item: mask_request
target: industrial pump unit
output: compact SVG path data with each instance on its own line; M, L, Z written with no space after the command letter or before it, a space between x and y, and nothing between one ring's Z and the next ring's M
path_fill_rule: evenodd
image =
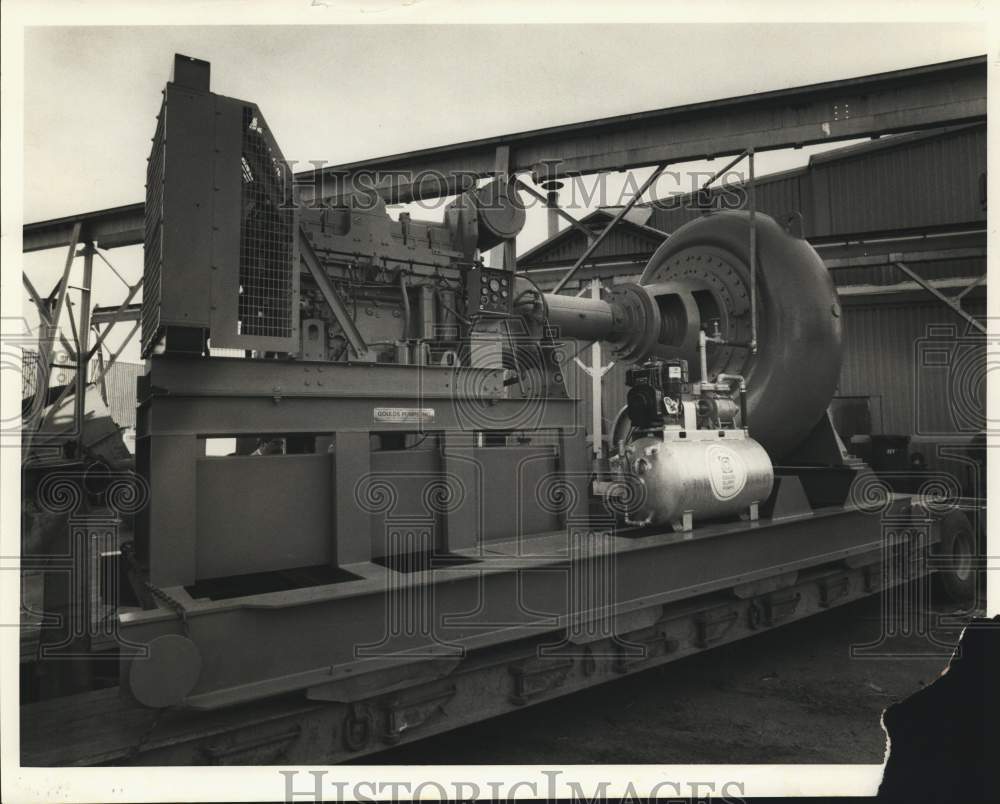
M142 333L146 375L140 380L136 464L147 494L122 560L140 605L118 609L122 690L133 706L215 710L288 694L343 708L343 747L348 753L394 742L438 711L438 702L462 693L462 673L508 672L516 705L704 646L878 589L883 519L893 517L930 544L941 539L939 525L908 497L880 498L875 518L856 489L871 472L844 451L826 412L841 369L842 331L837 295L825 266L807 242L766 215L729 211L705 215L670 234L635 283L615 284L599 300L546 292L511 263L486 266L482 252L513 240L526 220L518 192L504 174L459 193L438 223L391 216L374 185L297 187L259 107L210 92L207 63L178 56L157 121L148 168ZM576 392L572 355L596 340L627 364L627 406L617 415L606 454L592 461ZM229 456L207 449L215 438L236 444ZM478 699L468 699L469 717L487 716Z
M491 553L598 522L622 535L656 525L682 532L712 520L756 523L775 486L773 462L804 463L793 452L811 437L835 445L837 470L854 476L824 414L840 368L841 336L836 291L812 247L762 214L756 222L757 264L747 258L748 215L737 210L704 217L675 232L652 258L639 283L615 285L603 300L548 293L510 266L486 267L480 254L519 233L526 216L518 196L503 176L457 196L438 223L391 217L377 193L355 192L323 203L305 202L290 180L274 136L256 105L210 93L205 63L179 58L164 98L149 160L142 341L149 368L141 387L137 468L150 486L149 504L139 516L130 564L149 608L121 616L123 634L150 649L150 659L126 661L125 684L142 704L214 706L279 689L315 686L312 668L338 666L319 646L275 653L300 656L302 667L265 677L224 647L229 638L205 646L191 627L208 611L242 611L259 639L274 607L298 595L338 597L372 584L374 568L383 575L467 566L487 571ZM615 424L609 459L592 467L566 365L577 341L609 343L618 359L630 361L628 405ZM206 439L235 436L238 449L229 458L206 455ZM176 634L176 610L183 610L190 633ZM366 642L363 633L343 634L345 645ZM212 356L220 349L239 349L241 356ZM785 473L786 498L798 477Z

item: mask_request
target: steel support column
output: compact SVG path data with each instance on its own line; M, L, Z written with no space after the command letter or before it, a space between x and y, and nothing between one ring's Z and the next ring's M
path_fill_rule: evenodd
M80 454L82 443L82 432L85 419L86 406L85 401L88 382L88 369L90 360L89 345L93 272L93 258L95 250L92 242L88 242L84 245L83 256L84 260L80 304L80 316L77 355L77 372L75 380L74 420L76 424L77 454Z
M583 234L588 240L592 238L592 232L577 219L568 213L558 205L550 205L547 197L528 185L526 183L515 177L513 182L517 188L526 192L546 204L546 207L567 221L575 228Z
M516 243L514 238L502 242L490 250L490 266L498 267L512 272L516 270ZM503 186L511 179L510 160L510 147L505 145L499 145L496 149L494 159L494 173L497 182L501 185L498 189L498 197L504 197Z
M54 310L49 321L42 329L42 336L39 340L39 347L40 357L47 369L51 369L51 350L57 334L60 320L68 291L70 273L76 254L76 247L80 237L81 227L79 222L74 225L71 232L68 250L61 279L57 284L48 300L50 308L54 306Z
M601 341L595 341L591 348L592 420L591 424L592 442L592 448L595 460L600 460L603 456L603 377L604 373ZM593 299L600 300L601 294L601 283L599 279L593 279L591 283L591 295Z

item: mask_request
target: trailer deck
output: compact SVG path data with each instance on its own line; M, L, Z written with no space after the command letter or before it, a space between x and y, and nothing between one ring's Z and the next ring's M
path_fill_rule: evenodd
M401 654L393 644L393 657L308 669L309 651L297 651L276 673L267 699L239 703L245 692L237 683L193 695L190 706L156 710L138 706L117 687L45 701L22 707L22 764L49 765L340 762L547 700L726 644L879 592L927 573L926 551L938 540L937 530L908 496L896 495L881 516L856 510L830 509L776 523L722 524L699 529L696 539L673 533L612 536L619 553L620 584L615 605L585 621L558 614L557 571L523 572L519 561L493 545L500 567L427 569L434 581L411 588L437 588L438 613L468 611L470 575L491 577L485 602L476 609L482 622L497 583L507 590L519 574L526 583L524 598L538 615L535 621L477 630L464 623L432 652ZM342 630L359 610L337 609L352 600L384 605L385 591L374 579L365 579L354 592L312 593L315 616ZM217 628L231 628L243 605L236 600L191 605L187 633L196 640ZM299 639L303 631L285 620L292 615L302 624L307 600L284 591L274 603L273 634L286 630ZM155 626L163 633L181 633L181 621L167 613ZM246 639L247 651L231 666L254 661L253 639ZM534 552L553 548L553 535L536 542ZM550 594L529 582L543 577ZM567 564L565 552L548 567Z

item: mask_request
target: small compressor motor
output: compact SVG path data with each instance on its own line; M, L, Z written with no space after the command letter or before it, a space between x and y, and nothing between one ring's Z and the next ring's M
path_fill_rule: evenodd
M650 360L627 371L627 407L618 418L630 424L610 462L620 490L624 481L628 506L627 523L636 526L669 524L676 530L691 530L693 521L740 515L755 521L758 504L768 498L773 484L773 470L770 458L762 446L747 434L746 385L740 376L719 374L714 382L688 383L687 361L677 360Z

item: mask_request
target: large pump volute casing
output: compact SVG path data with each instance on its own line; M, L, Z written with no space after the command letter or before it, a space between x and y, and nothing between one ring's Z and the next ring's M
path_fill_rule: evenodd
M726 344L708 344L707 354L708 381L722 374L738 374L746 378L749 434L762 445L776 462L796 448L822 417L834 393L842 362L842 329L837 295L827 268L808 242L792 234L767 215L756 214L757 350L752 352L749 249L749 215L742 211L724 211L701 217L677 229L652 256L640 279L660 310L661 332L654 353L662 357L687 359L694 380L700 380L698 330L717 331Z

